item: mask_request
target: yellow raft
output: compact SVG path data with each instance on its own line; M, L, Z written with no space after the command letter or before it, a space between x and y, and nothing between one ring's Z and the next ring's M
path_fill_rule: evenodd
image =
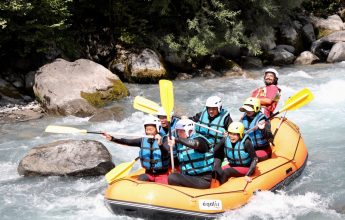
M119 179L109 185L105 193L105 202L110 211L116 214L150 218L150 217L159 218L185 217L189 218L215 218L227 211L238 208L246 204L256 191L265 190L269 190L274 191L287 185L302 173L308 157L308 152L298 127L285 118L274 140L274 144L272 158L262 162L258 163L255 172L252 176L253 182L247 183L243 177L233 178L221 186L208 189L196 189L149 182L138 181L136 177L145 171L142 169L125 178ZM280 122L279 118L271 119L272 131L274 131Z

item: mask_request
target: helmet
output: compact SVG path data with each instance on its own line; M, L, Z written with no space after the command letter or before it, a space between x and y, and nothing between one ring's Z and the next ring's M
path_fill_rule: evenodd
M149 116L144 122L144 127L146 127L148 125L154 125L156 128L158 132L160 129L160 121L157 117L151 116Z
M158 116L167 116L167 115L163 107L159 107L156 114ZM170 116L173 116L174 112L171 112Z
M260 100L258 98L250 97L246 99L243 105L239 110L242 112L249 111L254 111L256 113L260 111L261 107Z
M279 74L277 70L273 68L268 68L270 69L266 69L264 73L265 76L267 72L268 73L271 72L269 73L274 73L276 78L279 78Z
M218 108L218 112L220 112L222 108L222 101L220 97L216 96L213 96L209 97L206 101L206 102L205 106L208 107L216 107Z
M239 122L233 122L229 125L228 130L228 132L233 133L239 134L241 139L242 137L243 139L244 127L243 123Z
M175 126L175 130L184 130L188 138L190 134L190 131L192 131L191 135L192 133L193 135L195 127L194 125L194 121L193 121L189 119L182 119L178 121Z

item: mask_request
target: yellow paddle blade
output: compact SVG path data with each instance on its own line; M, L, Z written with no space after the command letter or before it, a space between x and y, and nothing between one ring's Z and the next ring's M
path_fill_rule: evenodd
M133 103L133 107L138 110L142 111L149 114L156 114L159 107L160 107L157 103L145 98L140 96L136 96Z
M295 110L307 104L311 101L312 101L314 97L312 93L309 89L305 88L299 91L299 92L292 96L285 102L283 108L278 112L281 112L289 110Z
M173 86L172 82L168 80L160 80L159 83L160 93L160 97L162 106L166 112L168 121L170 122L171 118L170 115L174 107L174 101Z
M86 135L87 131L88 130L77 129L77 128L62 126L58 126L50 125L46 127L45 132L54 133L85 133Z
M138 156L136 159L130 162L128 162L122 163L118 165L106 174L105 177L107 181L109 184L115 180L118 179L126 177L129 173L131 169L135 163L139 158Z

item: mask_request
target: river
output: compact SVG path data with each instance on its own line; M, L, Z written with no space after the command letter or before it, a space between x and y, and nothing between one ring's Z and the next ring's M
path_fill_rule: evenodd
M307 87L313 92L315 99L307 105L297 110L288 112L287 117L298 125L309 151L309 158L305 169L301 176L284 189L276 193L268 192L260 192L252 198L249 204L239 209L228 212L220 219L345 219L345 134L345 62L331 65L321 64L309 66L292 66L279 69L280 74L279 83L282 90L282 97L277 109L281 108L288 97L292 95L302 88ZM143 130L142 124L146 116L132 108L132 103L135 96L140 95L155 101L159 102L159 90L158 85L139 85L127 84L132 96L120 102L126 109L127 116L122 122L111 121L96 123L88 122L88 118L66 117L47 117L38 120L12 124L0 124L0 219L132 219L124 216L114 216L105 207L103 201L103 194L107 186L104 177L75 178L71 177L44 177L26 178L19 176L16 170L19 162L32 147L64 139L90 139L102 142L110 151L116 164L133 160L138 155L138 149L123 146L108 142L101 135L75 135L43 133L47 125L64 125L96 131L119 132L142 134ZM253 76L249 78L219 78L213 79L197 78L186 81L173 81L175 94L175 111L181 114L190 115L194 114L202 109L206 99L211 95L217 95L223 98L223 106L229 110L233 119L238 120L242 114L237 110L253 89L263 85L262 74L263 70L253 71ZM134 169L138 168L138 162Z

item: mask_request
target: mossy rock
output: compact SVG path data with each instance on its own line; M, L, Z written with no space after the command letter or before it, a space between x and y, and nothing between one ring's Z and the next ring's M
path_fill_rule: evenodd
M113 86L107 90L103 91L97 91L93 93L81 92L80 96L89 102L92 106L99 108L104 106L112 101L117 100L118 100L127 96L129 96L129 92L127 88L123 83L121 80L111 80L113 84Z
M338 32L334 30L324 29L320 29L322 28L318 29L317 39L319 39L323 37L327 36L335 32Z

